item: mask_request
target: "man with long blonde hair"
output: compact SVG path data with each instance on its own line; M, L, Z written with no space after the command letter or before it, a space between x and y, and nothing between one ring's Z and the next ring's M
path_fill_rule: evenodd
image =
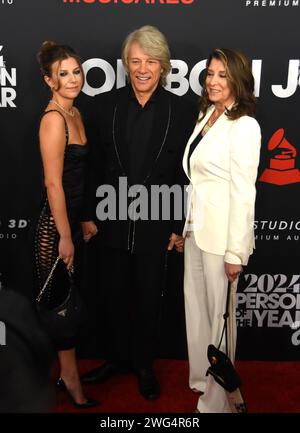
M180 185L182 190L185 180L181 164L184 147L196 119L190 106L181 98L165 90L166 78L171 68L169 48L165 37L156 27L144 26L128 35L123 44L122 58L129 82L127 86L116 91L95 98L94 115L93 141L99 153L94 159L94 163L98 170L104 160L102 183L116 187L125 179L130 190L144 191L147 195L155 187ZM156 354L156 342L167 252L173 249L182 250L183 240L181 236L183 225L183 217L176 221L170 204L168 205L169 219L164 219L160 212L157 218L152 217L156 213L151 200L147 199L147 215L136 219L139 209L132 210L134 201L132 196L125 211L126 218L107 219L100 224L101 237L105 250L102 272L106 274L105 301L105 308L107 312L107 330L109 338L108 360L105 364L81 378L84 383L98 383L118 372L124 371L124 366L130 366L137 375L140 393L147 399L157 399L160 394L159 383L151 367ZM126 203L128 188L117 190L116 203ZM85 222L86 240L90 235L89 222Z

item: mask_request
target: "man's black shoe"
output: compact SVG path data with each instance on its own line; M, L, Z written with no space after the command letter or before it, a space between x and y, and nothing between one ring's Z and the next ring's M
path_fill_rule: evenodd
M160 394L160 387L159 383L152 370L147 368L142 368L144 369L138 369L136 372L140 392L143 397L148 400L155 400L159 398Z
M115 363L110 362L106 362L100 366L81 376L81 383L84 384L95 384L102 383L115 374L123 372L125 372L125 369L122 369L120 365Z

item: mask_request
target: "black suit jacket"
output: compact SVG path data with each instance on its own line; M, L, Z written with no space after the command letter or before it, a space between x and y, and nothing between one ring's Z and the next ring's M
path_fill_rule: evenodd
M101 185L110 185L115 188L117 209L116 220L100 221L100 236L107 245L136 252L147 251L161 251L166 248L171 232L182 234L184 219L183 212L181 220L174 220L172 201L170 207L170 219L146 220L120 219L118 205L120 197L119 184L120 177L128 178L128 144L126 138L127 114L130 86L118 90L96 96L90 106L87 122L87 133L91 148L90 179L88 183L87 201L83 215L83 220L94 219L95 209L102 199L95 197L97 187ZM157 98L149 151L142 169L139 183L149 192L148 211L149 218L151 214L150 188L154 185L160 186L165 185L171 187L176 184L183 187L187 182L182 166L183 153L188 139L194 127L196 119L196 111L192 104L160 87ZM123 201L127 198L123 192ZM128 205L132 202L128 199Z

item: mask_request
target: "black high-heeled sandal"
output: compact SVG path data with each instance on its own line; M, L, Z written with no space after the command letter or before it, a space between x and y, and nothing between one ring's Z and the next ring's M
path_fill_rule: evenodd
M56 384L56 388L60 390L60 391L67 392L73 404L76 408L83 409L94 407L99 405L100 404L99 401L98 401L94 399L86 399L88 400L84 403L77 403L74 399L70 392L66 386L65 383L61 377L57 380Z

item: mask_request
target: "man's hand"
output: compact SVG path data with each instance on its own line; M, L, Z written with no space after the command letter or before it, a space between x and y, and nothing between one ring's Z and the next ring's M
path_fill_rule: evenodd
M182 253L184 249L184 238L181 236L174 233L172 233L169 239L168 249L169 251L173 249L175 245L176 252L177 251Z
M93 236L97 234L98 230L96 224L92 221L84 221L86 222L81 222L81 225L83 233L83 238L85 242L88 242Z

